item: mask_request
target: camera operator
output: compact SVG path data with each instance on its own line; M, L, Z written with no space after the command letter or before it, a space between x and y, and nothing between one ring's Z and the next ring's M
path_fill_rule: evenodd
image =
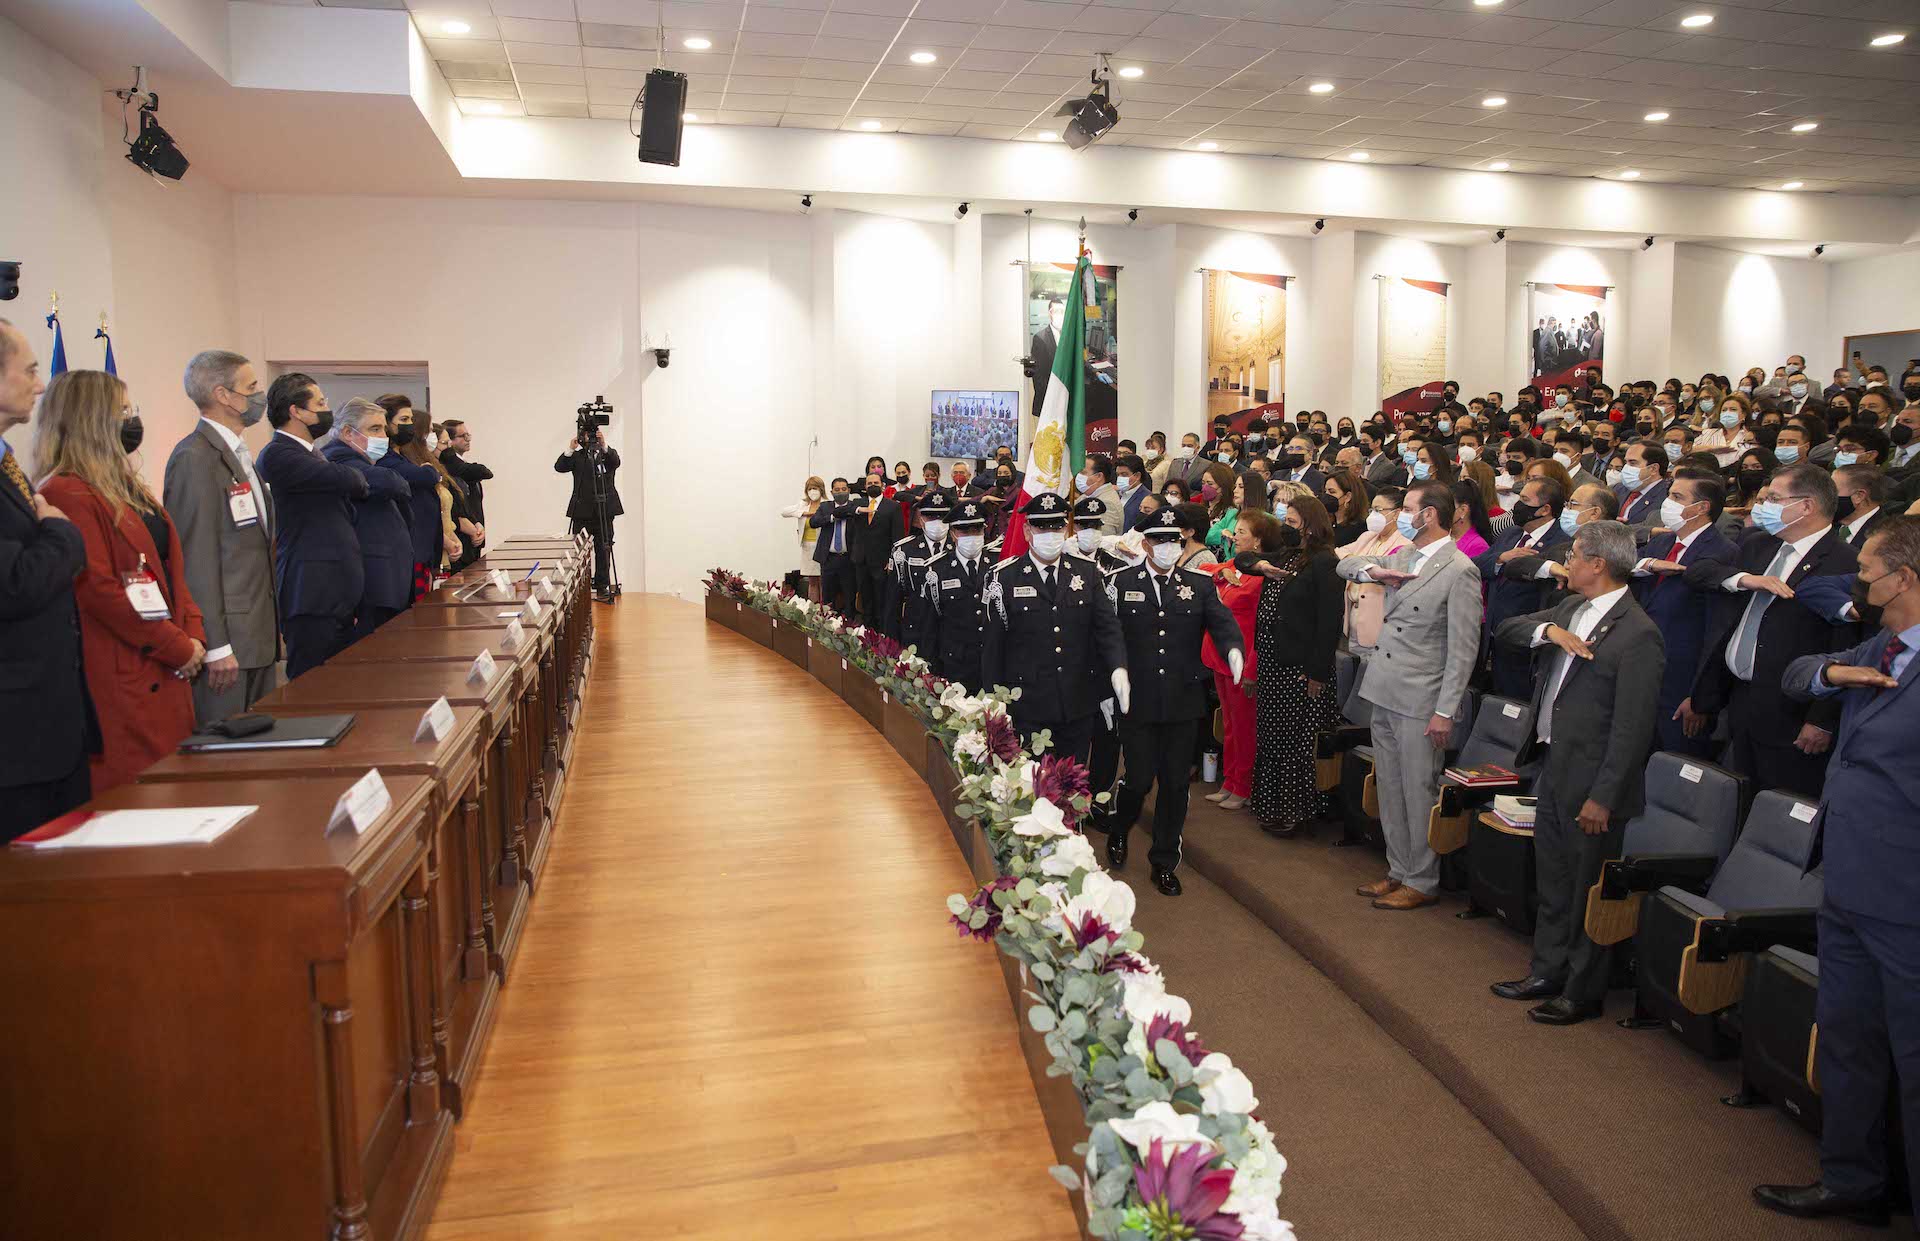
M574 531L587 530L592 537L594 562L593 590L604 600L611 600L610 568L613 519L623 514L624 510L613 478L621 463L618 452L606 446L604 414L596 426L583 421L554 466L556 472L573 475L573 488L567 512ZM581 438L591 428L591 436L583 449Z

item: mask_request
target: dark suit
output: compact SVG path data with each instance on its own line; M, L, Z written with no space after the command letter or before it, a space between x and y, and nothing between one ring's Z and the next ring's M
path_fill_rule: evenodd
M830 498L818 506L809 520L810 525L825 532L815 539L814 559L821 568L821 600L845 616L853 616L856 583L851 551L853 540L851 521L855 510L850 500L837 504ZM836 537L840 540L841 550L833 550Z
M1054 565L1056 581L1049 589L1033 556L1022 556L991 569L985 593L987 618L982 638L982 688L1004 686L1023 690L1011 708L1012 720L1027 738L1043 729L1051 730L1055 750L1086 763L1099 702L1108 696L1111 671L1128 666L1118 621L1097 570L1090 563L1063 555Z
M85 544L75 524L55 517L42 521L17 486L0 476L0 845L84 803L91 794L87 755L100 750L100 736L84 677L74 579L86 566Z
M610 448L589 448L564 452L555 461L554 472L572 475L572 488L567 514L574 531L585 530L591 535L594 552L593 589L604 594L610 587L611 548L613 543L612 521L625 512L616 485L616 475L621 463L618 452Z
M461 482L466 488L467 506L471 520L480 525L485 525L483 493L483 482L495 477L489 468L479 463L465 460L456 450L449 448L440 452L440 461L450 475Z
M1518 565L1529 566L1524 577L1499 564L1499 556L1524 544L1529 533L1516 524L1497 533L1486 551L1472 558L1486 586L1486 632L1488 636L1494 693L1523 700L1531 694L1531 652L1509 648L1494 640L1495 631L1508 619L1541 610L1552 581L1533 578L1539 560L1519 560ZM1550 519L1536 545L1543 551L1571 541L1556 521Z
M1309 489L1316 498L1321 498L1326 480L1326 476L1318 467L1308 466L1297 481ZM1289 470L1275 471L1274 478L1291 480L1293 471Z
M1656 718L1656 748L1702 758L1711 757L1717 745L1705 731L1698 737L1686 737L1682 724L1673 717L1679 705L1691 694L1706 641L1708 624L1718 602L1714 590L1689 582L1683 574L1655 574L1634 579L1634 595L1664 638L1666 659ZM1732 562L1738 549L1710 522L1689 541L1678 562L1687 568L1703 562ZM1676 536L1670 533L1654 537L1642 551L1646 559L1671 560Z
M885 583L889 570L892 547L905 535L904 514L898 502L884 496L875 503L869 498L858 504L847 526L849 550L859 592L860 614L866 626L885 632L883 613Z
M1618 520L1635 529L1636 540L1644 543L1652 526L1660 524L1660 509L1670 490L1671 481L1663 477L1659 482L1644 490L1629 504L1630 492L1622 485L1611 489L1621 505Z
M1031 338L1029 354L1033 361L1033 398L1031 409L1036 416L1042 409L1047 388L1050 382L1059 340L1050 322Z
M924 604L921 630L910 638L938 676L964 685L971 693L981 689L981 643L985 616L983 594L993 564L983 555L968 563L950 548L931 562L923 581Z
M1721 590L1709 627L1706 648L1691 696L1696 711L1728 714L1729 740L1722 764L1753 781L1755 790L1779 788L1807 797L1819 797L1829 755L1806 755L1793 744L1803 725L1810 724L1832 733L1840 716L1838 702L1795 703L1779 693L1780 678L1791 661L1805 654L1840 650L1857 638L1857 626L1832 622L1810 610L1770 596L1760 621L1751 681L1739 679L1728 667L1727 652L1754 592ZM1740 543L1733 566L1703 561L1685 574L1700 589L1716 589L1734 573L1765 575L1782 543L1778 538L1758 532ZM1854 551L1830 528L1811 546L1785 580L1793 587L1810 577L1852 574L1858 566Z
M1841 709L1813 855L1823 867L1824 896L1818 919L1817 1066L1823 1103L1822 1184L1845 1197L1878 1196L1887 1186L1883 1117L1897 1072L1910 1184L1920 1184L1920 991L1912 983L1920 973L1920 794L1920 769L1913 761L1913 738L1920 733L1920 657L1904 668L1895 689L1851 688L1821 700ZM1891 634L1882 630L1857 647L1831 655L1806 655L1789 665L1781 683L1784 694L1804 702L1813 696L1816 675L1831 662L1881 668Z
M1387 487L1405 487L1408 477L1405 469L1398 457L1386 452L1364 463L1365 482L1372 488Z
M1141 503L1150 488L1142 481L1133 487L1124 501L1120 533L1124 534L1134 529L1138 521Z
M1552 644L1531 647L1537 629L1550 623L1573 632L1576 615L1589 601L1572 595L1553 609L1510 619L1500 627L1496 640L1503 646L1537 654L1533 718L1550 723L1551 744L1532 792L1537 799L1534 838L1539 909L1530 975L1564 982L1563 995L1580 1008L1598 1008L1605 994L1610 954L1583 934L1582 921L1588 890L1597 881L1604 861L1619 856L1622 825L1644 809L1644 772L1665 660L1660 631L1627 591L1587 631L1592 660L1573 658ZM1586 835L1576 819L1588 799L1608 809L1608 827L1598 834ZM1541 724L1520 754L1522 763L1534 759ZM1556 694L1548 701L1563 662L1567 664Z
M366 477L350 466L329 461L302 443L278 431L258 456L255 469L274 495L278 522L275 533L275 570L287 650L287 675L291 680L323 662L346 645L365 582L365 571L353 523L354 503L370 493Z
M367 495L352 502L352 522L361 557L363 582L361 596L354 616L353 639L364 637L407 606L410 600L412 544L405 511L411 493L405 480L392 471L378 469L366 455L343 440L337 440L320 451L327 461L348 466L361 474L368 486Z
M1857 554L1864 546L1867 539L1881 524L1903 511L1888 504L1883 504L1876 507L1862 523L1857 516L1847 521L1837 524L1852 532L1846 540Z

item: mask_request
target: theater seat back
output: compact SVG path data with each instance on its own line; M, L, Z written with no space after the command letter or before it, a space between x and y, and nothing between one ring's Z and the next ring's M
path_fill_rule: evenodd
M1490 763L1514 769L1518 766L1518 755L1532 732L1533 716L1530 704L1497 695L1486 695L1479 700L1465 745L1461 747L1457 761L1460 766L1467 767Z
M1774 789L1757 794L1741 833L1714 877L1707 894L1712 902L1728 910L1819 906L1824 884L1818 873L1805 872L1814 840L1813 826L1817 804Z
M1724 860L1735 843L1744 784L1740 778L1722 768L1670 752L1658 752L1649 760L1645 777L1646 806L1643 812L1627 822L1623 834L1623 853L1627 856L1673 853L1707 855Z
M1350 653L1342 653L1336 656L1336 689L1341 717L1346 723L1358 727L1370 727L1372 705L1360 696L1359 691L1365 668L1365 662Z

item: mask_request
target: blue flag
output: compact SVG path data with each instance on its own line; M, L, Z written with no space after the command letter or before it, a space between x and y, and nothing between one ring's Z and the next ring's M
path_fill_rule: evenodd
M53 330L55 339L52 350L52 359L49 375L54 378L68 370L61 327L56 310L48 314L46 318L47 326Z
M104 325L96 330L95 339L105 340L105 349L104 369L107 374L117 376L117 371L114 356L111 337Z

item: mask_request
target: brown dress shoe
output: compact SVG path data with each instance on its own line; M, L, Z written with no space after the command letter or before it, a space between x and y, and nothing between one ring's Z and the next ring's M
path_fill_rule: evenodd
M1405 886L1401 886L1372 902L1372 906L1377 909L1394 910L1411 910L1436 903L1436 897Z
M1387 878L1356 888L1356 894L1364 897L1379 898L1393 892L1403 886L1397 881Z

